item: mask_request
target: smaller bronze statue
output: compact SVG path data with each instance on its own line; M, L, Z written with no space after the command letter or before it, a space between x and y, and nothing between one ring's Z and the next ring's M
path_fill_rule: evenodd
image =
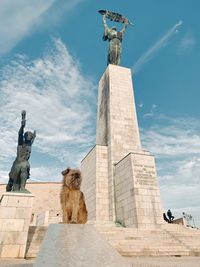
M122 49L121 45L125 31L126 31L127 26L132 24L129 20L121 15L121 14L105 10L99 10L99 13L104 16L103 17L104 33L103 37L103 41L109 41L109 47L107 61L107 65L111 64L118 65L120 64L120 58ZM109 18L111 21L120 22L124 24L124 26L121 31L117 31L116 27L109 28L106 22L106 18Z
M31 153L31 147L33 143L36 136L36 131L32 132L28 131L24 133L24 129L26 124L26 111L22 111L21 116L22 114L21 126L18 133L17 157L13 163L11 170L9 174L9 180L6 189L7 192L12 191L28 192L25 188L26 182L30 175L30 166L28 161Z

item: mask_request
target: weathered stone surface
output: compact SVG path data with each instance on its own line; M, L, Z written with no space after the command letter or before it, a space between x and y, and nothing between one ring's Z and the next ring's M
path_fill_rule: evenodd
M81 167L83 177L82 186L82 191L84 192L86 204L88 211L88 219L98 221L109 221L109 210L108 187L108 157L107 146L96 145L88 154L83 161Z
M2 195L0 202L0 258L23 258L25 255L25 251L28 233L28 229L30 224L32 208L34 196L31 194L16 193L12 192L7 192Z
M112 154L114 161L118 161L124 156L132 150L141 149L141 146L137 118L133 90L131 70L127 68L111 65L109 65L102 77L99 83L98 107L97 116L96 144L101 145L112 146L113 151Z
M33 265L33 260L17 259L0 259L0 267L32 267Z
M132 227L153 228L163 223L162 213L162 209L160 201L160 194L157 179L154 157L150 155L146 155L141 153L130 153L118 163L115 167L115 183L116 205L116 217L118 221L127 226Z
M157 227L156 229L132 228L116 227L114 223L110 222L96 222L90 221L89 224L94 226L106 239L109 243L112 246L123 256L139 256L143 257L150 256L186 256L193 255L200 256L200 230L195 229L187 228L181 225L167 224L169 223L164 224L161 228ZM38 252L45 235L47 228L43 226L44 227L30 227L28 240L26 257L31 258L35 258Z
M37 225L38 217L41 213L46 213L46 211L49 211L49 216L48 223L58 223L62 221L62 213L60 203L60 191L62 187L62 183L60 182L28 182L26 186L27 190L28 190L35 196L34 199L34 204L32 208L31 223L31 225ZM4 197L1 202L2 207L7 205L7 200L8 202L9 195L5 195L6 194L5 189L6 185L4 184L0 184L0 199L4 193ZM46 220L45 223L47 224Z
M142 149L141 144L133 90L131 69L112 65L109 65L102 77L99 84L97 122L96 137L96 145L87 155L82 161L81 167L83 178L83 191L86 191L86 203L92 205L91 210L88 208L90 220L101 220L120 221L124 226L151 228L163 223L161 203L154 158L149 152ZM104 157L98 151L103 149L106 153ZM104 200L101 201L101 196L105 201L106 205L103 206ZM101 188L100 183L103 181L104 186Z
M111 247L91 225L83 225L61 224L57 225L52 223L49 228L43 242L36 261L33 266L36 267L53 267L57 266L62 267L86 267L90 266L103 267L119 267L132 266L125 262L123 258Z

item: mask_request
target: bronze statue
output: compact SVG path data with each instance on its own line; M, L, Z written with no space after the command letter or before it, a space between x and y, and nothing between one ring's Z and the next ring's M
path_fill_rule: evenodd
M24 133L24 129L26 124L26 111L22 111L21 116L22 114L21 126L18 133L17 157L13 163L11 170L9 174L9 179L8 183L6 187L6 191L15 191L28 192L25 188L26 182L30 175L30 166L28 161L31 153L31 147L33 143L36 136L36 131L32 132L28 131Z
M109 42L109 47L107 61L107 65L111 64L118 65L120 64L120 60L121 52L122 50L121 45L125 31L128 25L132 24L131 22L120 14L105 10L99 10L99 13L103 15L103 19L104 31L103 40L106 41L108 40ZM106 18L109 18L111 21L120 22L124 24L124 26L121 31L117 31L116 27L109 28L107 25L106 20Z

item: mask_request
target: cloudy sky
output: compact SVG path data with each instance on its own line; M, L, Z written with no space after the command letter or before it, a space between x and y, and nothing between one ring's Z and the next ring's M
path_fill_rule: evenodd
M27 130L37 130L37 136L33 147L30 161L31 165L31 180L38 181L61 181L60 171L67 166L79 166L82 158L95 143L95 128L98 81L106 67L107 43L102 41L103 30L101 17L96 11L100 9L109 9L123 14L133 22L134 26L128 28L123 43L123 49L121 65L132 69L137 111L143 148L149 150L156 158L158 175L161 192L161 196L164 209L170 208L176 216L180 216L183 211L193 215L196 224L200 225L200 111L199 107L200 95L200 37L199 16L200 4L199 0L131 0L118 1L70 0L37 0L33 1L21 0L1 0L0 5L0 148L0 183L7 182L8 173L16 154L17 132L20 125L21 110L25 109L27 113Z

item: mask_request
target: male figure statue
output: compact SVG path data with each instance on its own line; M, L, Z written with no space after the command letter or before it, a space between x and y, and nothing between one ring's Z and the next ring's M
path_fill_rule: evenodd
M25 115L26 117L26 111L22 111L21 115L22 115L21 127L20 128L18 134L18 135L17 157L13 163L11 170L9 174L9 179L8 183L6 187L6 191L22 191L26 192L25 187L27 179L29 179L30 171L30 166L28 161L31 153L31 147L33 143L36 136L36 131L32 132L28 131L24 133L24 129L26 124Z
M107 13L106 13L102 16L103 20L104 30L103 40L106 41L108 40L109 42L109 47L107 61L107 65L111 64L118 65L120 64L121 49L122 50L121 45L125 31L129 22L128 20L125 20L124 26L121 31L118 32L116 28L116 27L109 28L107 25L106 20Z

